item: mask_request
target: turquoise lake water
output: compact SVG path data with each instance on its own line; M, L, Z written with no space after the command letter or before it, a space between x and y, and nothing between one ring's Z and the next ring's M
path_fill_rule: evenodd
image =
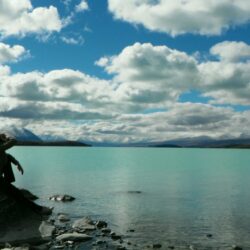
M164 247L173 245L185 248L189 245L194 245L201 249L226 249L235 244L241 245L246 249L250 249L250 151L234 149L185 149L163 148L97 148L53 147L15 147L10 151L22 164L26 173L22 176L16 172L17 186L27 188L40 197L39 203L55 207L55 212L65 212L76 218L87 215L96 218L106 220L115 231L125 235L130 241L145 245L155 243L162 243ZM75 196L76 200L72 203L63 204L49 201L48 196L65 193ZM134 229L135 233L127 233L127 229ZM141 191L141 194L127 192L129 191ZM206 234L212 234L213 238L208 238Z

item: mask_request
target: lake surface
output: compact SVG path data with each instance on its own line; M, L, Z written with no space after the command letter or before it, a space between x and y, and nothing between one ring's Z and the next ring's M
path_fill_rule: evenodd
M27 188L40 197L39 203L55 207L55 212L65 212L76 218L87 215L96 218L106 220L114 231L125 235L130 241L145 245L155 243L162 243L165 250L170 244L185 249L190 245L196 246L200 249L228 249L235 244L240 245L245 249L250 249L250 151L234 149L186 149L164 148L84 148L62 147L16 147L9 151L22 163L25 170L24 177L16 173L17 186ZM47 197L58 193L65 193L75 196L76 200L72 203L63 204L49 201ZM134 229L135 233L127 233L127 229ZM141 191L141 194L127 192L129 191ZM208 238L206 234L212 234L213 238Z

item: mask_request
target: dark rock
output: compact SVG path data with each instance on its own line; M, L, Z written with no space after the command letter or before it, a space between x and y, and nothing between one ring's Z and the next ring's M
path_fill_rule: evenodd
M76 200L74 199L76 198L69 195L63 194L65 195L54 195L49 198L50 200L55 201L68 202Z
M175 247L174 246L170 246L167 248L171 249L175 249Z
M208 238L212 238L214 236L212 234L208 234L206 235Z
M120 240L121 238L121 236L119 235L113 234L115 235L111 235L111 238L114 240Z
M103 240L97 240L96 243L98 245L105 244L107 242Z
M31 250L45 250L49 249L48 245L46 244L41 244L43 245L39 245L33 246L32 245Z
M126 250L127 248L123 246L117 246L117 250Z
M243 250L243 248L239 246L235 245L233 245L232 248L234 250Z
M44 239L39 229L45 218L44 218L36 213L28 206L17 201L5 194L0 190L0 246L3 246L5 242L16 245L16 244L29 243L36 244L43 243Z
M127 232L135 232L135 230L134 229L131 229L127 230Z
M96 223L96 227L99 228L106 228L108 226L107 222L103 221L97 221Z
M101 232L107 234L111 233L111 229L107 228L103 228L102 227Z
M143 192L141 191L128 191L129 194L141 194Z
M33 194L29 191L25 189L20 189L20 190L24 196L26 198L30 200L34 200L33 201L38 199L38 197L37 196Z
M163 246L161 244L157 243L158 244L153 244L153 248L161 248Z

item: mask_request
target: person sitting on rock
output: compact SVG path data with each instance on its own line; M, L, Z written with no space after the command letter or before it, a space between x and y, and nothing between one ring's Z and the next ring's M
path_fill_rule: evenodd
M0 134L0 178L3 174L3 172L5 167L8 163L9 161L8 156L5 151L14 146L16 142L16 140L15 139L9 138L4 134Z
M15 182L15 178L12 168L12 164L16 165L19 172L23 175L24 171L21 165L11 154L7 154L7 162L3 169L3 173L4 177L5 180L10 183Z
M16 142L16 140L11 138L9 138L4 134L0 134L0 190L4 192L6 195L11 197L19 203L31 208L33 211L39 214L44 215L48 215L52 213L52 209L46 207L40 206L26 198L24 196L20 190L13 185L11 183L15 181L14 173L13 172L11 167L11 163L15 164L20 172L23 174L23 169L19 162L11 155L6 153L6 150L14 146Z

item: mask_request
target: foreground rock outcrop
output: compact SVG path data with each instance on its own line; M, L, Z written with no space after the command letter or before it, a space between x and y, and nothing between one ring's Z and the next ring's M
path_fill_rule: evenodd
M115 234L110 234L111 230L107 228L107 222L103 221L94 221L88 217L84 217L73 221L67 214L58 213L57 216L54 212L49 218L38 214L34 212L28 207L13 199L0 191L0 249L28 249L68 249L68 247L76 247L84 244L83 249L91 249L95 246L98 246L98 249L117 249L120 247L119 249L127 249L118 242L113 242L121 239L120 235L117 239L112 238ZM33 199L33 196L29 194L29 197Z
M44 241L44 237L43 232L46 232L46 237L49 236L46 225L43 225L43 221L45 218L38 214L34 212L28 207L21 204L9 197L0 190L0 246L3 246L7 242L11 244L19 244L29 242L33 242L35 243Z

